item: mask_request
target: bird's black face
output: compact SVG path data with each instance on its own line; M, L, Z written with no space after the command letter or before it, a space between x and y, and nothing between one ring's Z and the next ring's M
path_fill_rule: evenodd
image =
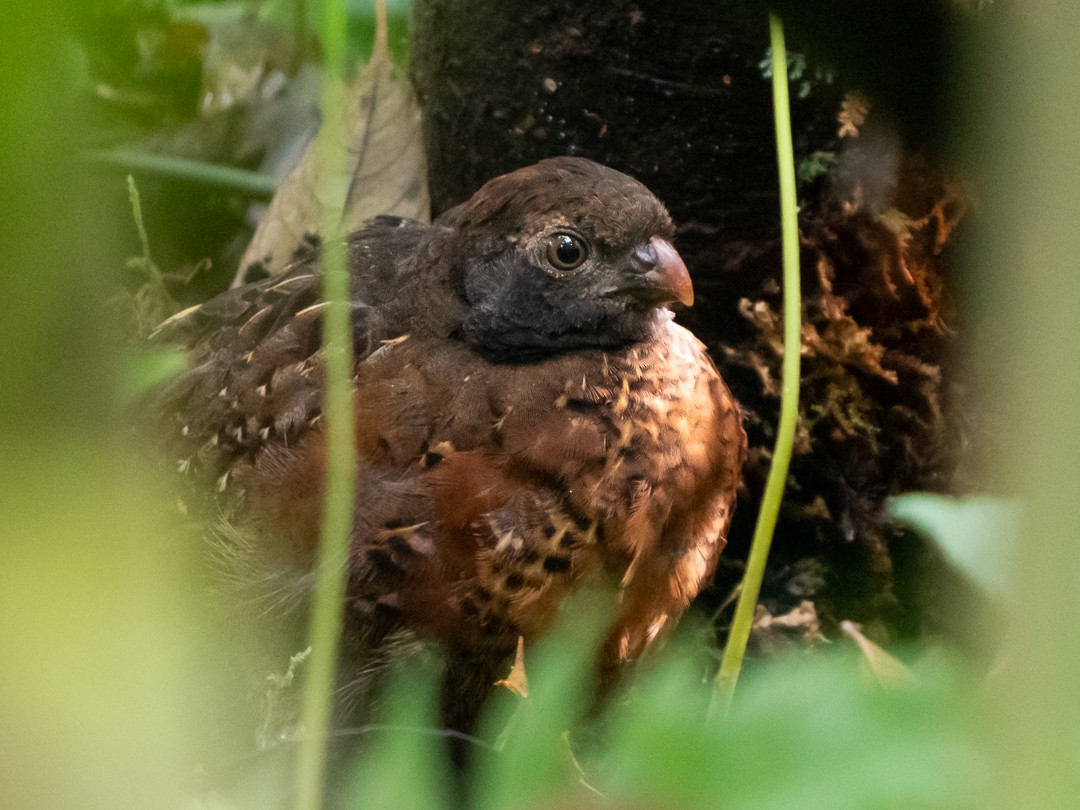
M561 158L494 180L463 206L464 234L473 238L461 271L461 285L468 309L461 329L466 340L489 354L508 357L547 353L589 346L615 346L643 339L670 316L664 304L692 304L692 287L684 263L667 239L671 231L670 219L660 202L639 183L615 171L584 160ZM488 227L468 227L471 213Z

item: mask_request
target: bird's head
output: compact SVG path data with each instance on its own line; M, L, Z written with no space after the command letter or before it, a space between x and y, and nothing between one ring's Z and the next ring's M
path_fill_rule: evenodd
M481 350L501 357L540 354L587 346L615 346L642 339L671 316L665 305L677 302L690 306L694 295L685 265L669 241L675 229L664 206L645 186L624 174L582 158L553 158L491 180L465 202L439 219L454 232L450 258L450 283L465 306L461 332L467 341Z

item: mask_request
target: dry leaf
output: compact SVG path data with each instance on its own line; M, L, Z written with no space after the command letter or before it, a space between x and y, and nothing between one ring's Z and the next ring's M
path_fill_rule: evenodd
M755 610L755 615L752 627L752 636L755 646L761 653L772 655L796 648L810 648L824 640L815 606L811 600L803 600L800 604L783 614L774 616L764 605L758 604Z
M914 681L914 676L908 667L881 647L865 637L855 624L846 620L840 624L841 629L855 641L863 654L865 664L878 684L885 688L900 688L910 686Z
M322 195L331 194L338 198L325 202L340 205L344 196L344 231L350 232L375 215L387 214L425 221L429 218L429 199L418 104L407 82L396 75L386 46L385 19L383 11L371 60L359 70L347 93L349 130L346 142L339 145L347 153L344 176L317 181L318 139L312 139L296 167L279 187L239 265L233 286L242 285L251 267L256 264L272 275L284 269L302 246L318 233Z
M496 682L495 686L502 686L523 698L528 698L528 687L524 661L524 638L519 635L515 660L510 672L507 677Z
M859 129L865 122L870 109L870 102L865 96L856 92L850 92L844 95L841 105L841 109L838 115L839 128L836 135L841 138L848 137L858 137L860 133Z

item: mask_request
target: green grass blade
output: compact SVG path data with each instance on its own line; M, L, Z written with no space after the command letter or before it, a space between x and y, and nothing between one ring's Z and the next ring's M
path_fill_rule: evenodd
M783 361L781 411L775 447L735 615L716 681L717 696L725 710L730 705L741 667L786 481L794 440L799 397L801 304L796 186L787 80L787 61L782 24L779 18L769 14L773 66L772 80L780 189L783 255L784 321L784 356Z
M330 302L324 313L324 343L325 389L324 414L327 450L327 478L316 581L309 630L310 657L305 681L301 719L303 738L299 754L297 807L303 810L318 810L323 802L327 734L329 730L334 679L340 641L347 560L356 474L352 379L353 356L348 309L348 283L344 239L341 231L343 196L329 193L320 195L324 202L321 225L324 299ZM320 169L321 179L341 177L343 154L333 147L345 138L346 9L343 0L324 0L321 32L325 58L322 110Z

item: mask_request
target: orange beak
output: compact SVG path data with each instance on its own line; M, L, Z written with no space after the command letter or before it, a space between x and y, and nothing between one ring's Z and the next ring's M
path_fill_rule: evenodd
M692 283L687 269L679 254L669 242L658 237L653 237L648 244L657 256L652 269L645 274L645 278L657 289L670 293L674 299L688 307L692 306L694 299Z

